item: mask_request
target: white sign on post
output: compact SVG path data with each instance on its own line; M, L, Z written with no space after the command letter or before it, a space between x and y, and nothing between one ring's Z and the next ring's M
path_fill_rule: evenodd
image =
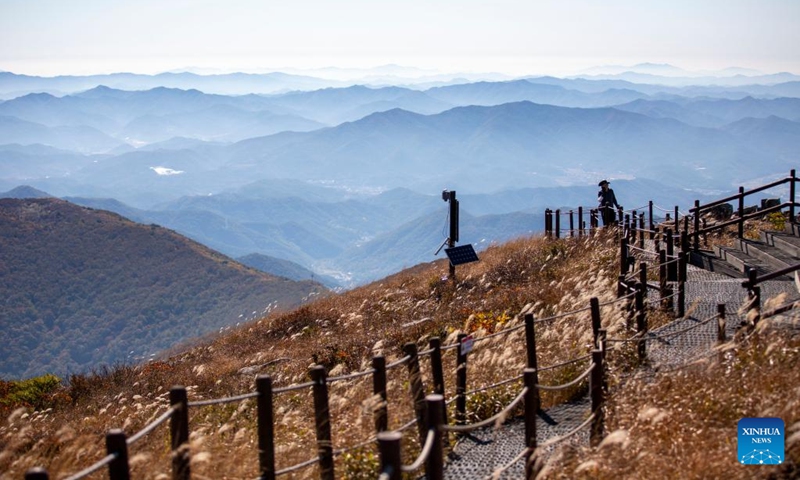
M473 337L470 335L468 336L463 338L461 342L461 347L460 351L462 355L465 355L471 351L473 347L474 341Z

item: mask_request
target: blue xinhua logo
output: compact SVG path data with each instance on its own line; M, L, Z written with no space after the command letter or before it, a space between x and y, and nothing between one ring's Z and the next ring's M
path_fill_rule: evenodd
M782 419L776 418L742 418L738 423L738 463L749 465L772 465L781 464L784 459L784 423Z

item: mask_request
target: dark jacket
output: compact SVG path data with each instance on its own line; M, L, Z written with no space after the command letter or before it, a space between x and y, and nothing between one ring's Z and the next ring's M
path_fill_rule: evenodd
M598 206L602 208L603 207L610 207L619 208L614 192L610 187L606 191L600 190L598 193Z

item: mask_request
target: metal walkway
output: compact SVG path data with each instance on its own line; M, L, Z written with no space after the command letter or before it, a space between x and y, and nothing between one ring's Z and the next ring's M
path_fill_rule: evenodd
M710 353L717 342L717 319L712 320L703 325L683 333L677 333L717 315L717 304L725 303L726 309L726 338L732 338L743 319L738 310L747 302L747 292L742 286L743 278L732 278L688 265L686 288L686 317L671 322L650 332L656 338L649 341L647 349L648 363L642 370L654 371L685 364ZM519 460L508 466L524 449L525 428L522 419L513 419L496 428L490 427L475 431L459 440L445 469L445 479L489 479L497 469L504 469L497 479L524 479L524 460ZM576 402L559 405L541 413L537 419L537 443L541 444L548 440L565 434L579 426L590 414L590 400L586 397ZM787 293L787 301L800 298L794 282L777 280L761 283L762 299L766 300L782 293ZM545 452L545 456L566 445L589 445L589 431L587 427Z

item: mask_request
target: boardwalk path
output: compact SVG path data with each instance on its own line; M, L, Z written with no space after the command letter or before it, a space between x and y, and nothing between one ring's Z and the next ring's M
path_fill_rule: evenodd
M494 471L507 465L523 451L525 428L522 419L512 419L499 428L486 428L477 430L457 442L450 462L445 468L445 479L482 479L491 476ZM741 285L742 279L734 279L690 266L687 273L686 292L687 316L652 331L654 335L666 334L683 330L715 315L718 304L724 303L726 307L726 332L729 339L733 336L742 319L738 313L739 308L746 302L746 291ZM690 331L663 339L648 342L649 371L680 366L709 354L717 339L717 321L711 321ZM563 435L580 425L590 415L590 401L587 397L573 403L558 405L540 414L537 420L537 443L541 444L549 439ZM767 299L785 292L792 299L798 298L798 293L792 281L770 281L762 284L762 298ZM500 479L519 479L524 477L524 461L517 461L499 475ZM584 428L564 442L550 449L549 453L565 444L578 445L589 445L588 428Z

